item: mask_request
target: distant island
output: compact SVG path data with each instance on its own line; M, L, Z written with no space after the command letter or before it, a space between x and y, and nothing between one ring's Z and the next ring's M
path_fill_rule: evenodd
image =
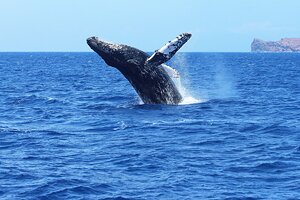
M251 45L251 52L300 52L300 38L284 38L279 41L264 41L260 39L254 39Z

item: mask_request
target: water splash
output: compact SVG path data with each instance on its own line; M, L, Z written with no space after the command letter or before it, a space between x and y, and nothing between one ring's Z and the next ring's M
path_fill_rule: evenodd
M235 97L237 94L235 84L235 79L230 70L225 67L221 64L220 64L216 66L215 70L214 85L215 83L214 93L214 97L223 99L226 98Z
M201 103L205 101L204 99L199 99L192 96L189 91L182 83L180 79L180 77L178 81L177 79L175 84L183 98L183 101L178 105L183 105L192 104Z
M222 61L222 57L218 56L216 64L212 68L212 73L205 79L201 82L205 85L205 89L194 88L195 84L193 83L188 70L189 63L189 59L188 54L182 53L176 54L176 56L172 65L173 66L180 71L182 81L177 86L181 94L185 98L181 104L189 104L189 102L194 103L200 103L205 102L211 99L223 99L230 98L238 96L236 88L236 81L234 76L231 70L230 65L225 65Z
M193 88L191 86L189 72L187 66L188 66L188 62L185 54L183 53L178 53L174 58L174 60L172 64L175 67L180 71L180 77L178 78L172 78L173 81L183 98L183 101L178 105L183 105L200 103L207 101L203 98L195 97L195 95L193 95L193 91L189 88Z
M207 99L205 98L196 98L195 95L192 95L192 90L186 88L193 88L188 86L190 86L190 80L189 76L188 67L187 69L188 63L185 54L181 53L181 54L176 55L173 62L172 63L172 67L169 66L165 64L161 64L163 68L172 80L181 95L183 99L179 104L180 105L184 105L200 103L207 101ZM138 101L138 105L143 105L144 103L140 98L136 101ZM180 73L180 75L177 70L173 68L179 69ZM170 104L172 104L172 102L170 99ZM183 77L185 79L180 79Z

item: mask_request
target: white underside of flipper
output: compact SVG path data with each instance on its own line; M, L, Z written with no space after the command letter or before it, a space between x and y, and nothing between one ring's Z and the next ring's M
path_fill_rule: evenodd
M183 33L176 37L174 40L170 41L162 47L154 52L154 54L149 57L146 62L147 62L150 64L159 65L166 62L170 59L171 59L174 54L191 38L191 34L189 33Z
M169 55L173 53L175 54L174 51L177 51L190 39L191 35L186 33L185 33L176 37L174 40L170 41L158 50L158 52L162 53L166 55Z

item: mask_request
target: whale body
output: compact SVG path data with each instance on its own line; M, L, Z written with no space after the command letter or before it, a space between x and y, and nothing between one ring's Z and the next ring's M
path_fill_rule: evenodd
M136 48L122 44L115 44L101 40L94 36L87 39L88 44L105 62L108 65L118 69L131 84L144 103L149 104L177 104L181 102L183 98L170 75L173 71L171 67L165 67L164 63L171 59L180 48L190 39L191 35L189 32L181 34L173 40L169 42L161 48L157 50L150 56L146 53Z

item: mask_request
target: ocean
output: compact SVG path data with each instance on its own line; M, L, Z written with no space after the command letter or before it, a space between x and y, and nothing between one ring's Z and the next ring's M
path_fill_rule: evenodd
M129 83L116 69L106 66L102 59L94 53L0 53L0 199L96 199L100 200L215 199L300 199L300 53L178 53L168 64L179 71L186 96L185 102L180 105L149 105L143 104Z

